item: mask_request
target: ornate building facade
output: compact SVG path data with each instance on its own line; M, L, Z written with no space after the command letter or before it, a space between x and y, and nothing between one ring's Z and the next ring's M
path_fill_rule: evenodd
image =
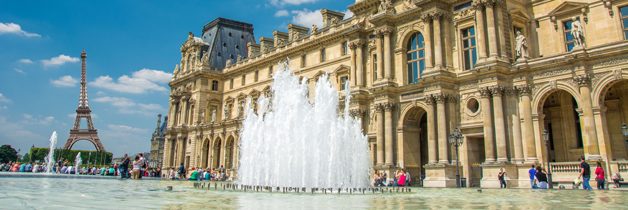
M167 126L168 117L166 115L162 124L162 118L161 114L158 114L158 118L156 126L151 138L151 146L149 163L149 167L152 168L162 167L164 156L165 133Z
M578 174L578 159L583 156L590 161L601 160L609 175L617 171L628 177L628 154L621 128L628 118L628 0L358 0L348 8L354 13L354 17L344 18L344 14L322 9L323 26L311 28L290 24L287 32L274 31L272 38L261 37L256 44L251 25L219 18L204 27L201 38L191 34L181 48L182 61L175 69L171 87L169 120L164 149L163 167L175 167L182 163L188 167L216 168L222 165L234 176L238 165L238 144L245 99L267 94L279 61L288 58L295 74L307 78L313 94L315 80L325 72L339 89L347 82L351 83L351 114L362 119L364 132L368 136L374 169L388 171L404 167L425 187L456 187L456 163L460 164L460 173L468 186L498 187L497 173L500 168L507 170L510 187L530 187L527 171L532 164L550 165L556 183L570 183ZM448 137L455 128L460 128L464 136L458 159Z

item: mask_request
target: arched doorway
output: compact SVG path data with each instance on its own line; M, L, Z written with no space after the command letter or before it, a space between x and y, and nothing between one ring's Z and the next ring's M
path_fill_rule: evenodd
M577 161L584 155L583 146L583 135L582 128L583 124L582 113L574 96L564 90L558 90L548 94L539 108L539 113L542 113L543 121L541 129L541 133L547 131L549 135L549 148L546 148L545 142L541 142L544 148L549 151L549 157L545 157L545 161L549 160L552 162L570 162ZM546 156L547 152L542 154Z
M233 168L233 164L234 158L233 159L234 153L234 141L235 141L233 136L230 136L227 141L226 147L225 150L225 163L224 167L227 169L231 169Z
M220 138L217 138L214 143L212 151L211 160L212 158L212 168L217 168L220 166L221 148L221 144L222 142Z
M628 159L628 149L621 129L624 123L628 123L628 80L622 80L622 81L611 84L602 92L600 100L605 110L605 124L604 128L608 138L606 147L609 151L610 154L608 158L611 160L617 160Z
M399 166L410 172L413 182L417 182L421 180L425 177L425 169L423 166L428 163L427 129L427 113L423 108L415 107L407 111L404 115L401 122L402 124L401 130L402 134L401 145L398 162L401 164Z
M205 139L203 142L201 156L201 167L202 167L206 168L210 166L209 162L209 158L210 146L210 141L209 139Z

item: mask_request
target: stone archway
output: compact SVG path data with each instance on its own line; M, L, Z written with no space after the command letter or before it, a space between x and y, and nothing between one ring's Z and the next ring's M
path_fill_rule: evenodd
M218 137L214 142L212 150L211 160L212 158L212 165L211 163L212 168L217 168L219 167L221 162L220 161L221 153L222 141L220 137Z
M606 151L606 154L609 160L615 160L628 159L628 149L621 128L624 123L628 123L628 80L624 79L609 84L605 86L599 97L601 112L603 113L600 121L602 129L601 132L604 132L604 141L600 143L600 147L604 147Z
M416 106L408 109L403 113L400 120L400 124L398 132L400 136L398 146L398 166L410 172L413 183L423 179L426 173L425 170L424 165L428 164L428 154L427 131L427 112L421 107Z
M547 152L542 153L545 163L548 159L552 162L570 162L577 161L580 157L584 156L584 135L583 130L584 122L581 109L577 100L572 94L567 91L561 89L557 89L547 93L540 101L538 108L540 127L540 133L547 131L549 134L549 149L547 147L541 134L541 143L537 145L545 151L549 150L549 157L546 157Z
M205 168L210 167L209 158L210 160L210 148L211 150L210 144L211 146L210 141L209 139L205 139L203 142L202 146L201 157L201 164L200 166Z

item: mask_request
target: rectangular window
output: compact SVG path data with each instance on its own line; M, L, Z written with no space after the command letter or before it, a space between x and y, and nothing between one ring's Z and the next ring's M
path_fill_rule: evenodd
M628 6L623 6L625 7L621 7L620 10L621 15L622 27L625 41L626 40L628 40Z
M372 65L373 73L373 81L377 80L378 79L377 76L378 66L377 59L377 55L375 54L374 53L372 57L372 61L373 67Z
M230 81L230 89L233 89L234 87L234 81L233 77Z
M218 91L218 83L219 85L218 81L214 80L212 82L212 88L211 86L212 90L213 91Z
M268 75L270 76L268 77L272 77L273 73L273 66L271 66L273 65L269 66L269 70L267 71L269 71Z
M260 71L256 70L254 76L254 82L257 82L258 80L259 72Z
M320 62L325 62L326 60L326 49L324 48L322 48L320 52Z
M246 83L246 74L243 74L241 78L241 84L243 87Z
M301 56L301 66L302 68L306 67L306 55L305 54Z
M563 22L564 33L565 43L566 48L567 52L571 52L575 46L574 39L573 35L571 33L573 20L568 20Z
M346 42L343 42L341 47L342 49L342 54L343 56L348 54L349 48L348 50L349 46L348 48L348 42L344 41Z
M477 60L477 52L476 47L475 32L474 27L470 27L468 28L462 29L462 40L464 63L464 68L465 70L469 70L473 69L476 64Z
M344 76L340 77L340 90L345 90L347 86L348 76Z

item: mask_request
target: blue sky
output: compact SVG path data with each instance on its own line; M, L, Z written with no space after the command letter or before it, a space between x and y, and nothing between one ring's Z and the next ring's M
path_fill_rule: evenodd
M324 8L345 12L353 0L241 0L219 1L206 0L178 1L133 1L121 0L99 1L4 1L0 7L0 144L9 144L21 149L21 155L33 145L47 148L49 135L55 130L59 133L58 148L65 143L74 119L74 113L78 103L80 75L80 53L83 48L87 50L88 90L90 105L94 115L94 122L105 148L116 156L150 150L150 136L155 127L157 113L166 114L169 88L167 84L173 68L180 60L180 47L190 31L198 35L203 25L218 17L223 17L251 23L255 28L256 41L261 36L271 37L273 29L285 31L288 23L297 23L308 27L314 24L321 24L319 9ZM95 149L87 140L75 144L76 149Z

